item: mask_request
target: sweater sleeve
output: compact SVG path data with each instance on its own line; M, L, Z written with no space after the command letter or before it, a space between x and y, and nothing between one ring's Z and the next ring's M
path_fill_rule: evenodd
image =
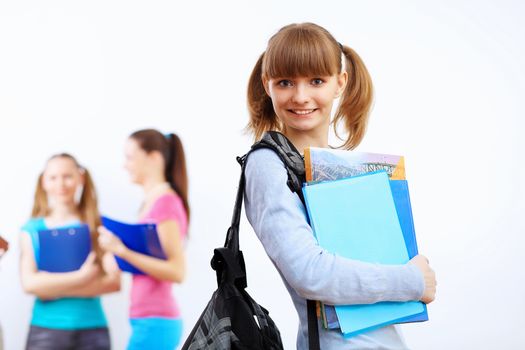
M367 304L383 301L399 301L420 300L424 290L424 282L421 272L412 264L398 265L385 265L368 263L344 258L328 252L319 246L307 221L305 209L297 194L291 192L287 185L287 174L283 163L274 151L267 149L259 149L250 154L247 161L245 172L246 179L245 198L246 215L267 254L280 271L288 283L304 298L322 301L329 304Z

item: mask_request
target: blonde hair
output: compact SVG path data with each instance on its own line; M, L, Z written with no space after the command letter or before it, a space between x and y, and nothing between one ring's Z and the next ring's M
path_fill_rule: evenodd
M90 229L92 244L93 249L99 258L102 253L97 241L98 237L97 229L101 224L100 214L98 210L98 203L96 191L91 175L86 168L82 167L72 155L65 153L61 153L52 156L48 159L47 163L53 159L62 158L71 160L75 165L79 171L83 173L85 181L81 195L77 207L81 221L87 224ZM43 217L48 216L51 212L47 195L42 185L44 174L44 170L38 178L34 196L34 200L31 217Z
M273 108L272 102L264 88L263 79L308 76L330 76L341 73L343 68L341 53L345 56L345 69L348 75L348 82L340 100L338 108L331 123L338 138L345 142L339 147L347 149L353 149L360 143L364 136L373 99L373 86L369 73L359 55L352 49L337 42L327 30L313 23L289 24L281 29L270 38L266 51L260 56L251 74L248 85L247 98L250 119L246 129L253 134L256 140L260 139L267 130L283 131L283 126ZM340 124L349 135L344 140L340 135L338 130Z

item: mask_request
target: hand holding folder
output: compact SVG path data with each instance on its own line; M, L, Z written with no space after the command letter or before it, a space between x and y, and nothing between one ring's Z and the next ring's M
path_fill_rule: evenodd
M166 259L166 256L162 249L155 224L148 223L144 224L130 224L117 221L104 216L103 215L102 220L103 226L120 238L123 244L128 248L139 253L162 259ZM117 264L121 270L135 274L145 274L141 270L120 257L116 256Z

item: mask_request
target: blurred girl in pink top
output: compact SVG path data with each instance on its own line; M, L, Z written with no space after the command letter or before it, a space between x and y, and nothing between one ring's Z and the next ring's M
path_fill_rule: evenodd
M140 185L144 191L144 199L139 216L139 223L156 223L161 244L167 259L163 260L142 254L129 249L121 242L119 238L103 227L99 228L99 240L100 246L132 264L143 271L146 275L133 275L130 308L130 320L132 331L127 350L143 349L170 350L175 349L180 340L182 332L182 323L178 306L172 294L172 282L181 283L185 275L185 261L182 243L186 235L189 222L188 185L184 153L181 141L175 134L164 135L157 130L146 129L137 131L130 135L125 146L126 168L133 182Z

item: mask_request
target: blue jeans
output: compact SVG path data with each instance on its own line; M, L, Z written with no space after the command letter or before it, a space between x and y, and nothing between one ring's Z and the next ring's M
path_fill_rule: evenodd
M146 317L144 318L134 318L130 319L132 331L131 337L128 344L127 350L144 350L148 349L161 350L174 350L179 343L182 335L182 319L176 319L157 317Z

